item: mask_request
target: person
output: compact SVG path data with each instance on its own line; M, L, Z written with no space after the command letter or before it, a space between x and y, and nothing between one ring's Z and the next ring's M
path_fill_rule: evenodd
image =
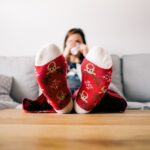
M88 46L87 46L85 37L84 33L81 29L77 28L72 28L74 29L70 29L67 33L64 40L64 44L63 49L64 49L63 54L66 60L67 60L68 66L67 81L68 79L69 88L70 88L72 93L77 90L80 86L81 82L81 74L80 70L81 70L80 66L84 58L88 52ZM78 51L73 53L72 54L71 50L75 49L74 50Z
M55 44L48 44L39 50L36 56L35 61L35 72L37 81L39 85L42 90L42 94L35 100L33 101L27 98L23 100L23 109L28 112L50 112L65 113L69 113L73 112L73 109L76 113L105 112L124 112L127 106L125 98L115 90L109 88L111 84L112 70L112 60L107 50L98 46L96 46L91 49L89 49L86 43L85 35L82 29L78 28L71 28L67 33L64 40L63 54L60 50Z

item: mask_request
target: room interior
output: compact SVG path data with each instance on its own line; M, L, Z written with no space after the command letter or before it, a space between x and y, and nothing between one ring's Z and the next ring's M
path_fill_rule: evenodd
M118 149L129 150L150 150L150 94L149 90L150 78L149 80L150 72L149 68L150 62L150 1L148 0L82 0L41 0L0 0L0 75L11 77L6 79L1 77L0 91L3 87L6 91L5 95L12 99L12 102L0 100L0 150L34 149L44 150L51 149L64 149L68 150L73 149L109 149L114 150ZM126 98L128 103L127 111L120 113L100 113L78 114L37 113L28 113L21 109L16 109L17 105L22 103L22 99L28 97L35 100L39 93L39 88L35 79L34 68L34 59L37 52L42 46L48 43L55 43L63 52L63 45L64 37L67 31L74 27L83 29L85 33L88 47L91 48L98 45L108 50L113 59L113 71L112 82Z

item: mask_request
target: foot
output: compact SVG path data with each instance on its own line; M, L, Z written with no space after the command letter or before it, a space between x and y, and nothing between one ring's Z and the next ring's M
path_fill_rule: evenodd
M82 77L82 81L81 86L78 93L77 97L75 101L75 111L78 113L88 113L92 111L100 102L105 93L106 92L111 81L112 71L112 61L111 57L105 49L98 47L94 47L94 48L90 50L83 62L81 66Z
M73 105L71 93L67 85L66 75L67 69L67 64L65 59L61 52L57 46L53 44L49 44L42 48L41 48L39 52L37 53L35 61L35 66L36 78L39 85L42 90L43 93L47 99L47 102L54 108L56 112L61 113L69 113L72 109Z
M47 101L46 97L42 94L35 100L32 100L25 98L22 103L23 110L26 112L38 113L41 112L41 113L44 112L54 113L55 111L52 107Z

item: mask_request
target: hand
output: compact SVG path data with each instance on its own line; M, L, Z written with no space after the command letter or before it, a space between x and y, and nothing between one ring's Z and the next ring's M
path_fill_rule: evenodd
M69 56L71 48L75 47L75 44L74 43L70 43L68 44L67 44L65 49L64 50L63 54L66 60Z
M79 51L83 54L84 58L86 56L88 52L88 48L87 45L83 44L80 44Z

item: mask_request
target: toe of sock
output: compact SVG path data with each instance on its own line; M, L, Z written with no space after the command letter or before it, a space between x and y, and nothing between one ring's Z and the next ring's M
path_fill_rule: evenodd
M54 44L48 44L44 46L37 52L35 59L35 66L40 66L45 64L61 55L61 52L59 48Z
M111 67L112 67L112 59L110 55L107 50L98 46L96 46L91 49L90 50L86 57L86 59L98 66L102 68L107 69Z

